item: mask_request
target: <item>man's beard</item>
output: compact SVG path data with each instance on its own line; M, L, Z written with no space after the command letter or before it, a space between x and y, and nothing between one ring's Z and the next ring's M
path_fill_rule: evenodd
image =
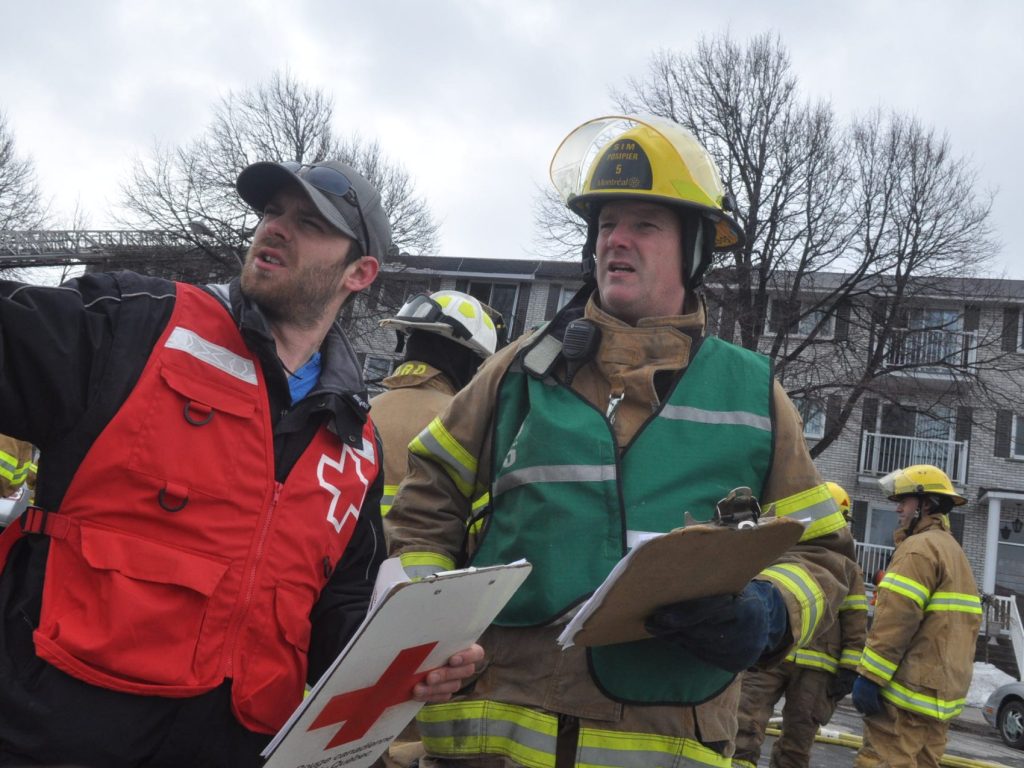
M329 265L310 267L288 267L287 280L282 280L261 276L251 263L255 258L251 247L241 274L240 286L243 294L258 305L268 319L287 322L303 328L316 326L338 297L339 284L348 264L342 261Z

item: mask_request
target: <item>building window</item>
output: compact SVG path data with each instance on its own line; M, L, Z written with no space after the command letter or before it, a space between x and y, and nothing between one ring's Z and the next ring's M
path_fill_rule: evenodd
M787 336L800 337L807 337L817 329L816 339L834 339L835 327L835 317L822 308L813 309L811 302L796 302L780 299L774 299L770 302L767 323L769 333L785 332Z
M1024 459L1024 416L1018 414L1013 416L1011 431L1010 452L1011 458Z
M803 421L805 438L815 440L823 438L825 433L826 412L824 403L819 400L807 398L794 398L793 401Z
M430 294L426 281L411 281L391 279L382 281L377 279L371 288L371 292L374 286L380 286L376 292L370 294L371 303L375 310L391 314L396 313L408 299L418 294Z
M390 358L378 355L367 354L364 361L363 370L363 376L365 381L369 383L374 383L390 375L393 362Z
M557 306L557 310L561 310L573 297L579 289L565 286L561 286Z
M470 281L465 291L501 314L507 328L511 328L514 320L518 295L518 283L499 283Z
M893 536L899 521L898 514L893 507L873 507L869 507L865 528L865 543L874 545L891 547L894 545Z
M1024 311L1018 311L1017 334L1017 352L1024 352Z

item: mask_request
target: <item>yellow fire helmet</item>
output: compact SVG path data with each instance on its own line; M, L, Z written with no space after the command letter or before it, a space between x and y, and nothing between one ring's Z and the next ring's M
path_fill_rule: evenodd
M710 264L713 251L739 249L744 243L744 232L734 217L736 207L732 196L726 193L717 168L709 153L687 129L667 119L651 116L606 116L591 120L578 127L563 140L552 159L549 172L553 184L566 205L588 223L588 242L583 254L585 271L589 270L596 240L596 221L602 202L613 199L638 199L674 206L692 215L686 220L684 251L688 264L688 286L695 287Z
M828 481L826 485L833 499L836 503L844 517L849 519L851 506L851 502L849 496L843 487L833 481Z
M908 495L929 495L949 498L953 506L966 504L966 499L956 493L948 476L940 469L932 465L921 464L909 466L895 471L883 477L878 482L890 501L898 501Z

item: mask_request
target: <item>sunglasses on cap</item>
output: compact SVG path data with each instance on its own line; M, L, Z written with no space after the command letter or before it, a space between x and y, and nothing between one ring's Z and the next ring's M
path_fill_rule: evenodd
M364 255L370 254L370 239L364 216L352 183L346 175L340 171L330 167L305 164L293 161L286 161L279 164L321 192L343 199L355 208L358 216L363 237L362 246Z

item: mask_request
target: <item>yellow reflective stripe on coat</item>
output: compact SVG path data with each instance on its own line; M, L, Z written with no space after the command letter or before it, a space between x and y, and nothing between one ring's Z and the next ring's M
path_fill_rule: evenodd
M447 556L431 552L406 552L399 556L401 564L407 575L413 579L426 577L442 571L454 570L455 566L454 560Z
M840 666L855 668L861 664L862 660L862 651L852 648L842 650L840 661Z
M801 626L797 646L805 646L812 636L825 611L825 596L815 580L805 568L792 563L781 563L770 566L762 571L760 575L769 578L778 587L787 591L794 596L801 608Z
M471 509L471 513L473 520L468 528L469 533L473 535L479 535L483 527L485 521L483 517L476 519L483 509L490 504L490 493L485 491L472 502Z
M576 768L645 768L664 765L679 766L714 766L718 768L729 768L731 760L695 740L649 733L607 730L581 727L579 731Z
M820 537L844 528L846 521L825 483L815 487L784 498L774 503L776 517L790 517L804 524L805 529L800 541L802 542Z
M965 704L965 698L946 700L937 697L914 691L896 682L892 682L887 686L881 689L881 696L897 707L943 721L956 717L962 710Z
M823 670L833 674L838 670L839 660L825 653L804 648L793 651L784 660L797 664L799 666Z
M381 515L386 516L390 511L393 505L394 499L399 487L398 485L391 485L385 484L384 487L380 503Z
M889 661L868 647L865 647L862 654L861 662L861 666L870 671L887 682L891 680L897 669L897 664Z
M919 608L924 609L929 601L931 594L926 586L916 581L901 575L887 572L879 584L877 589L886 589L903 596L914 602Z
M478 700L427 705L417 715L417 723L423 744L429 754L451 758L465 758L482 755L503 756L529 768L554 768L558 728L558 716L527 707L494 701ZM695 740L656 734L608 730L583 727L579 729L576 768L645 768L656 765L671 765L678 768L729 768L730 760Z
M30 464L28 462L19 464L17 457L4 451L0 451L0 476L7 480L13 485L20 485L26 481L29 473Z
M936 592L932 596L925 610L927 612L947 611L952 612L960 612L980 615L983 613L980 599L977 595L949 592Z
M439 417L435 417L422 432L409 443L408 449L411 453L439 464L453 481L466 499L472 497L478 465L476 458L451 436Z
M430 754L448 757L467 757L484 754L504 756L528 768L554 768L558 725L557 717L529 708L494 701L478 700L426 705L419 713L416 720L424 747Z
M868 602L865 594L848 594L841 603L839 609L840 611L855 610L859 610L868 611Z

